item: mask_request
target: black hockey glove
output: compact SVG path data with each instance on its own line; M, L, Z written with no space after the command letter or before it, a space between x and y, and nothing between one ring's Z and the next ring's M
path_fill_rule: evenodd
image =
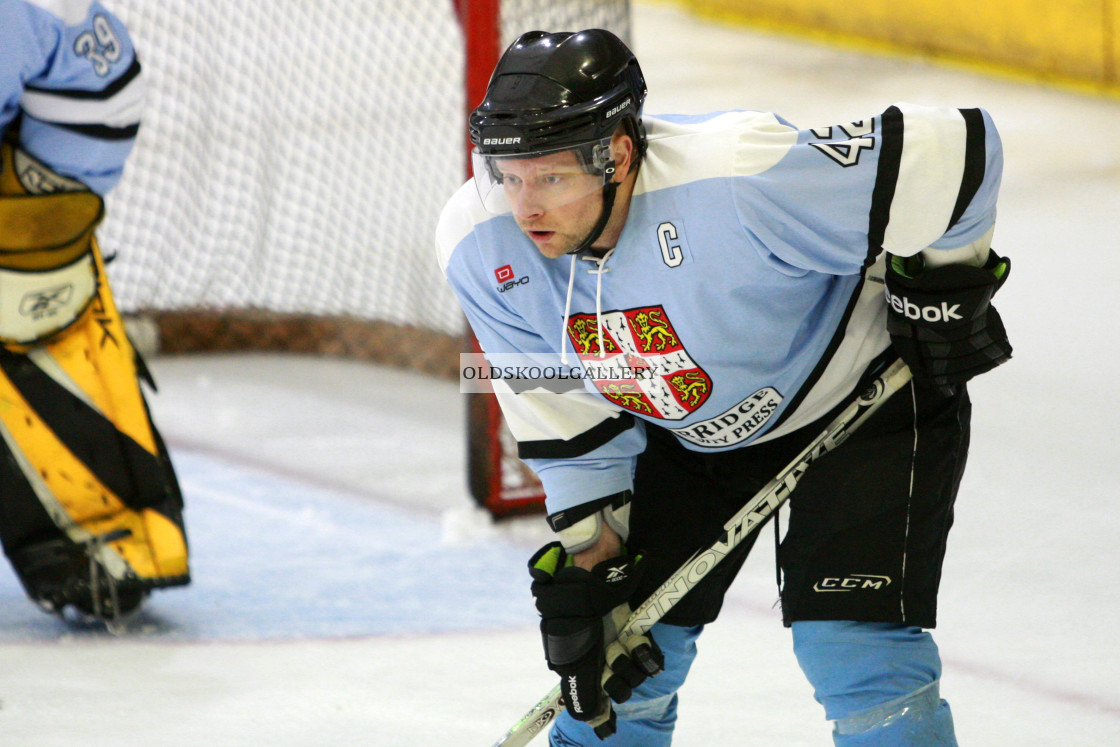
M576 567L559 542L544 546L529 561L533 595L542 618L541 629L548 666L560 676L562 694L569 713L577 720L588 722L600 739L605 739L615 732L615 716L609 701L625 702L634 688L663 669L663 655L651 636L634 637L624 646L617 638L619 629L630 615L629 599L645 567L641 555L626 555L604 561L589 571Z
M1011 357L1012 349L999 314L990 304L990 299L1008 277L1011 262L992 251L984 267L952 264L924 271L913 267L914 258L889 257L885 278L888 309L887 327L894 348L911 370L915 378L947 391L954 385L962 383L1003 363Z

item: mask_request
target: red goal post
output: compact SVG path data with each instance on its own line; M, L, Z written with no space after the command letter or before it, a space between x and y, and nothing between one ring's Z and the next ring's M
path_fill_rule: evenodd
M454 0L465 33L467 113L483 100L491 72L503 49L518 33L535 28L554 30L600 27L608 28L628 40L630 30L628 1L569 3L567 18L546 18L543 12L548 0L539 9L523 2L524 19L519 22L506 4L507 17L503 19L503 0ZM505 426L495 398L490 394L468 394L468 472L471 492L477 502L499 518L544 511L544 493L539 481L529 468L517 458L516 441ZM470 144L467 140L467 170L470 171ZM471 339L473 353L478 351L477 344Z
M119 308L143 330L154 330L160 352L217 351L281 351L362 359L457 381L460 353L473 350L458 305L440 274L434 255L434 229L441 206L467 176L466 113L482 99L489 75L503 47L524 30L605 27L629 38L628 0L255 0L114 0L106 5L128 25L144 69L148 98L139 136L120 185L107 199L107 220L99 232ZM543 510L543 496L534 476L520 462L491 395L467 395L469 484L474 499L499 517Z

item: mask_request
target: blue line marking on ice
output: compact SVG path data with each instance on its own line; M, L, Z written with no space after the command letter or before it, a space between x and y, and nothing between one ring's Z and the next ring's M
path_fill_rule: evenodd
M157 640L236 640L338 637L442 632L528 625L536 619L529 601L525 549L490 538L478 544L440 545L439 517L412 514L360 497L225 462L193 452L174 451L173 456L186 499L186 520L191 550L192 583L188 587L154 592L141 611L128 621L129 637L147 636ZM0 569L0 642L43 640L105 634L103 625L75 626L41 611L28 600L11 569Z

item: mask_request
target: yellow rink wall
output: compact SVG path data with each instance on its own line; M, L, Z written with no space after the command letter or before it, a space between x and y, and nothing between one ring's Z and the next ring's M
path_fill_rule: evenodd
M675 0L675 4L707 17L834 39L869 47L892 47L1047 78L1114 96L1120 93L1120 0L842 0Z

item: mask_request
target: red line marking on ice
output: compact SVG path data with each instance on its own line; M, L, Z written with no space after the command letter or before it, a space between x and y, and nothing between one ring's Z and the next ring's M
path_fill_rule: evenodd
M1085 693L1052 687L984 665L953 659L943 659L945 670L951 673L955 671L972 675L979 678L998 682L1055 701L1100 712L1112 716L1120 717L1120 704L1109 702Z
M1101 714L1120 718L1120 704L1096 697L1088 693L1048 686L1021 676L978 663L942 657L944 669L951 677L954 672L965 674L1018 689L1052 701L1093 711ZM777 609L777 603L771 607L758 602L729 596L725 601L725 608L735 608L752 616L778 620L780 625L781 616ZM953 696L946 690L946 697L951 701Z

